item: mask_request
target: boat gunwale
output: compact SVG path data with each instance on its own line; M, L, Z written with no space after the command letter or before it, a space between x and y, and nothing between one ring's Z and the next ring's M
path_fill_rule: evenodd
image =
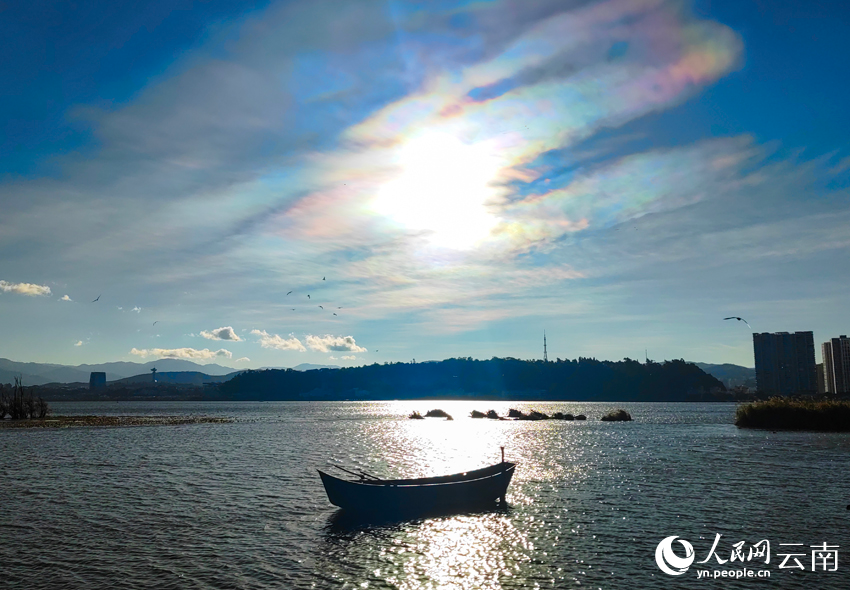
M481 481L504 475L515 470L517 463L504 462L478 470L474 470L443 476L437 476L433 479L439 478L461 476L467 473L496 468L494 467L505 465L506 467L487 475L480 477L476 477L451 481L424 483L394 483L397 482L405 482L426 480L432 478L417 478L393 480L375 480L371 481L367 480L363 481L341 479L317 469L321 475L343 483L356 485L367 486L373 488L411 488L444 486L456 484L467 484L473 482Z

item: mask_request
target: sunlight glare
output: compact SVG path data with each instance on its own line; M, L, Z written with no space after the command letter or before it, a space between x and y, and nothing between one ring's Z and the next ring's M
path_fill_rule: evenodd
M495 194L493 183L501 166L488 143L467 144L446 133L430 132L411 139L400 148L397 159L400 173L380 188L373 203L374 210L407 229L427 232L430 243L437 246L461 250L472 248L488 237L499 219L488 211L487 203Z

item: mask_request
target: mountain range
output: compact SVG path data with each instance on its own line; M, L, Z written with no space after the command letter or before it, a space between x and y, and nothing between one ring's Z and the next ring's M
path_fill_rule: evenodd
M692 363L720 381L728 388L732 388L738 386L745 386L754 389L756 388L756 376L755 369L732 364L713 364L694 362Z
M72 366L56 364L17 362L0 357L0 383L14 383L14 377L21 376L24 385L43 385L49 383L88 383L92 372L105 372L107 381L114 381L145 374L149 375L152 368L156 368L158 372L197 372L213 376L221 376L236 372L236 369L215 364L202 365L182 359L162 359L146 363L124 362L113 362L98 364Z
M145 363L126 362L122 361L97 364L86 364L74 366L45 363L17 362L0 357L0 383L14 383L14 376L21 376L25 385L43 385L49 383L88 383L91 371L105 371L107 381L116 381L150 374L151 368L156 368L158 373L190 372L203 374L210 377L233 376L240 370L212 363L203 365L182 359L162 359ZM696 366L719 380L727 387L743 385L755 388L755 369L732 364L714 364L694 362ZM339 366L303 363L291 368L301 371L326 368L335 369ZM266 369L276 369L285 367L262 367Z

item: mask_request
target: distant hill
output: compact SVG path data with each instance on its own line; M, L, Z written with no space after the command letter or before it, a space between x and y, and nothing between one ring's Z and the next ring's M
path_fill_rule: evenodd
M0 357L0 383L14 383L14 376L22 375L24 385L42 385L48 383L89 383L90 372L105 372L107 381L115 381L144 374L150 374L150 369L155 367L160 372L196 372L212 376L222 376L234 373L235 369L215 364L202 365L182 359L161 359L145 363L125 362L113 362L98 364L72 366L47 363L29 363L13 361Z
M157 384L190 384L198 386L211 383L223 383L242 373L244 371L235 371L225 375L211 375L195 371L161 372L157 370L156 377ZM148 383L152 381L152 374L146 373L118 380L116 383Z
M246 371L218 387L218 392L223 398L253 400L356 399L411 399L424 397L502 399L640 401L697 401L726 393L723 384L694 365L680 360L643 363L628 359L616 362L584 358L554 362L526 361L511 358L483 360L456 358L427 363L396 363L315 371L281 370Z
M756 388L756 380L755 369L733 364L713 364L694 362L693 364L720 381L728 388L739 386L744 386L752 388Z
M302 371L322 369L338 369L341 367L334 365L327 365L304 363L302 363L292 368L295 370Z
M20 376L24 385L43 385L50 382L50 380L40 376L20 371L8 370L0 368L0 383L10 384L14 383L14 378Z
M256 370L285 370L290 369L299 371L303 371L323 369L338 369L342 367L335 365L314 364L308 363L302 363L293 367L275 366L263 366Z

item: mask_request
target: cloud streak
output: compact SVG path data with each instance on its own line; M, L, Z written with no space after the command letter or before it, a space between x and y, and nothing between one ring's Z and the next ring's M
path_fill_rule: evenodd
M189 360L210 360L220 358L232 359L232 353L225 349L221 349L214 351L207 349L182 348L168 349L159 348L143 349L132 348L130 354L144 358L150 356L162 358L173 358Z
M0 280L0 291L8 293L13 293L28 296L47 296L51 295L51 291L50 287L31 283L12 283L4 280Z
M306 349L299 339L291 335L289 338L283 338L276 334L270 334L263 330L254 329L250 333L258 337L258 341L263 348L279 350L292 350L302 352L306 351Z
M358 346L352 336L337 336L327 335L321 336L307 335L305 339L307 345L311 350L325 353L332 352L367 352L365 348Z
M221 340L239 342L243 340L235 332L232 327L228 326L226 327L222 327L209 331L201 331L200 334L204 338L212 340Z

